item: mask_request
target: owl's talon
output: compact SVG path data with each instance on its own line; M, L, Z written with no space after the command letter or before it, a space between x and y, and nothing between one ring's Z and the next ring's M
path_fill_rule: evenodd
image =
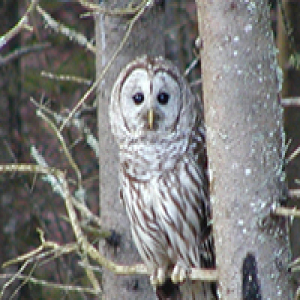
M181 283L186 280L187 276L187 269L177 264L174 268L171 275L171 279L173 283Z
M152 274L150 277L150 281L152 286L162 285L165 281L166 277L166 273L164 268L157 268Z

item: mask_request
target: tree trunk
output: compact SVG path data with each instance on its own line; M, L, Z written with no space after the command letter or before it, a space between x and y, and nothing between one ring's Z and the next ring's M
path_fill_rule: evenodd
M147 9L134 26L132 31L121 52L115 60L98 88L98 109L100 156L99 160L100 170L100 196L101 218L106 229L112 229L121 235L121 243L117 250L107 245L100 245L100 251L109 258L117 262L128 265L141 261L132 241L128 220L124 208L119 201L118 178L118 150L111 134L109 124L108 107L112 85L120 71L127 63L136 57L145 54L155 56L160 55L164 55L164 24L163 26L164 14L163 7L157 4L154 8ZM119 46L128 28L129 17L113 17L101 15L96 19L97 68L97 76L99 76ZM103 288L106 299L154 299L154 294L153 290L149 283L149 279L145 276L117 276L106 270L103 270ZM129 6L132 1L128 0L109 1L109 6L113 8L117 8Z
M286 268L290 258L290 253L285 219L273 216L270 211L280 203L285 183L285 177L282 171L284 151L284 138L281 107L278 95L280 81L276 59L276 50L270 25L269 9L267 1L258 0L250 1L219 1L198 0L199 26L201 41L201 51L205 113L207 129L207 142L209 162L211 173L211 198L213 210L213 220L217 262L217 268L219 272L219 291L222 299L291 299L291 287Z
M283 72L283 80L282 97L284 98L300 96L300 88L299 83L300 69L297 69L291 65L289 61L291 56L296 49L296 45L299 45L300 39L300 34L299 30L296 30L299 26L300 3L297 1L283 0L282 2L285 18L283 18L279 4L278 11L277 34L277 46L279 50L278 57L278 62ZM284 114L286 136L286 140L291 142L287 150L287 158L300 144L300 137L299 133L300 123L300 109L293 106L291 107L286 107ZM300 246L299 241L300 221L299 217L294 219L291 225L290 235L293 258L296 258L300 256ZM286 168L288 179L288 184L290 189L299 188L299 185L295 179L299 178L300 161L299 158L290 161ZM299 199L291 199L288 206L300 208L299 203ZM291 30L290 34L294 40L294 45L291 40L289 40L287 31ZM295 274L299 281L300 276L299 274ZM288 24L289 28L286 28L286 21Z

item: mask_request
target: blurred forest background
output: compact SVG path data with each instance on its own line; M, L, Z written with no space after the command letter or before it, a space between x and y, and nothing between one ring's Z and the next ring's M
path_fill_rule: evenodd
M25 27L4 45L1 37L17 24L30 6L30 1L22 0L2 0L0 4L0 164L19 163L29 163L40 164L42 159L46 165L67 171L70 189L75 193L78 188L75 183L78 175L66 157L65 152L52 125L53 121L59 127L79 100L93 83L96 77L95 59L94 22L92 14L87 14L88 10L77 1L39 1L38 8L29 14L30 29ZM65 205L60 196L53 192L51 185L32 173L2 173L0 179L0 267L7 261L33 250L40 245L40 235L36 228L43 230L46 239L62 245L70 243L75 239L66 216ZM23 268L22 274L28 274L37 280L23 283L21 273L14 281L7 284L12 277L22 267L22 262L0 269L0 290L4 299L76 299L93 299L93 294L88 288L86 274L79 262L81 258L74 254L61 256L55 259L50 251ZM95 215L99 215L98 153L95 144L97 139L96 96L94 92L76 114L76 121L67 124L63 132L63 138L74 161L80 170L87 206ZM187 71L187 76L192 86L200 86L200 66L195 45L198 33L196 10L194 1L167 1L165 34L167 42L166 56L175 62L180 68L182 72ZM284 73L283 98L294 98L300 96L300 74L297 68L299 64L296 53L300 51L300 4L298 0L282 1L286 18L282 18L281 8L276 1L270 1L272 12L272 25L276 38L279 51L278 58ZM295 104L291 105L286 101L285 116L286 140L288 145L287 157L300 146L300 110ZM298 189L300 182L300 157L295 157L286 165L289 189ZM291 234L294 257L300 256L299 233L300 223L295 219ZM105 237L108 243L117 244L109 233L99 233L86 225L86 232L90 241L95 243L101 238ZM289 206L300 206L296 200L290 199ZM47 122L45 118L51 118L51 122ZM96 272L100 278L102 272ZM56 283L48 287L47 283ZM76 289L71 286L84 287Z

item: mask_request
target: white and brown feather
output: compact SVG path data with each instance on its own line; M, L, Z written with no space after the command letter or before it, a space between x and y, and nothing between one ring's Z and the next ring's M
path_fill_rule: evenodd
M159 266L171 271L177 263L187 269L194 267L214 267L214 253L211 230L211 215L208 191L207 160L205 146L205 132L201 102L193 96L187 84L173 64L161 58L150 59L145 56L132 61L120 74L112 91L110 111L112 131L120 147L120 197L124 204L130 221L133 239L141 256L148 268L154 272ZM146 71L145 75L149 83L139 83L148 87L151 94L155 87L151 81L157 73L161 74L162 81L170 79L174 86L173 80L177 85L176 90L179 94L174 95L174 101L179 101L170 110L171 117L166 121L168 125L155 124L154 130L147 130L143 124L142 108L134 112L126 108L122 101L127 101L131 91L125 90L124 86L133 71L138 69ZM210 299L212 285L202 283L203 299ZM139 78L133 80L126 88L137 89L136 85ZM166 112L165 110L157 122L164 122Z

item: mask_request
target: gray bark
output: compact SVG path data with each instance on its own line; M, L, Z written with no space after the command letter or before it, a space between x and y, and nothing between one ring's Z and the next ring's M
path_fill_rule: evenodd
M219 272L219 291L222 299L291 299L291 287L287 272L290 253L285 219L271 216L272 207L276 206L282 198L285 177L282 171L284 151L284 141L282 111L278 95L280 81L276 59L276 50L270 25L268 1L257 0L249 1L218 1L198 0L199 26L202 47L201 51L205 113L207 128L207 140L209 163L211 174L211 194L217 262L217 268Z
M281 94L283 98L299 96L300 92L299 80L300 70L291 67L289 60L295 50L295 44L298 44L300 40L300 32L296 30L298 26L299 19L300 5L299 1L292 1L284 0L282 3L286 19L283 18L280 9L278 9L277 36L277 46L279 50L278 57L278 62L283 72L283 86ZM300 123L300 109L293 107L286 107L284 117L285 122L286 140L291 142L287 150L287 158L300 144L300 137L299 133ZM294 259L300 256L300 246L299 241L300 221L299 217L294 219L291 225L290 235L293 258ZM300 160L298 159L293 159L287 166L288 185L290 189L299 188L296 178L299 178ZM289 206L299 208L299 199L291 199L289 202ZM287 33L288 30L292 30L291 35L296 43L294 44L289 40ZM299 281L300 274L293 274ZM287 24L284 22L288 22L289 28L286 28Z
M140 258L132 241L128 220L124 208L119 201L118 178L118 150L110 131L109 123L108 110L111 88L117 76L126 63L143 54L147 54L153 56L164 55L164 15L163 8L159 5L146 12L138 21L135 25L129 39L109 70L98 89L98 112L99 128L100 156L99 160L100 170L100 196L101 218L106 229L112 229L121 234L121 243L117 250L105 244L100 246L100 250L106 257L122 264L129 265L134 263L141 262ZM128 18L103 16L99 16L96 20L97 68L97 76L99 76L106 65L119 45L127 30ZM103 281L104 299L154 299L153 289L149 284L149 279L145 276L117 276L107 270L103 270ZM116 8L125 7L133 1L109 1L110 7Z

